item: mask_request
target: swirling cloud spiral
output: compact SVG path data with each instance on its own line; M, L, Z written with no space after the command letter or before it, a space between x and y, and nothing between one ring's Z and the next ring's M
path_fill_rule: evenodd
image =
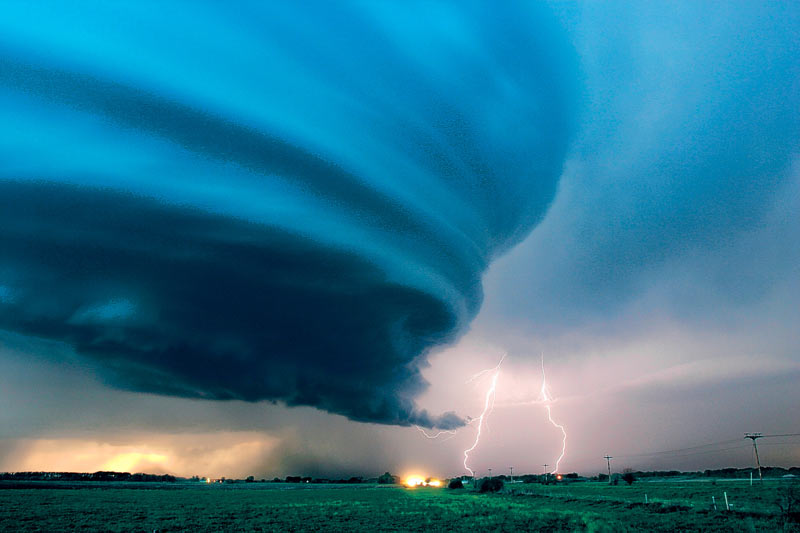
M209 399L267 400L315 407L362 421L454 427L463 422L456 414L433 415L415 407L414 398L425 386L419 370L430 347L454 340L475 315L481 303L481 276L492 259L525 236L542 216L554 196L570 136L572 101L571 52L551 18L531 6L466 2L366 3L117 3L5 3L0 32L0 330L68 345L107 384L132 390Z

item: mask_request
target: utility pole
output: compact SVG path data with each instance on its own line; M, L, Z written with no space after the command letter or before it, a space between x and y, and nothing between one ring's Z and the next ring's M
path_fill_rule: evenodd
M547 470L548 464L545 463L543 466L544 467L545 483L547 483L548 479L548 472Z
M756 440L763 437L762 433L746 433L744 438L747 438L751 439L753 444L755 457L759 475L759 480L763 485L763 480L761 467L758 453Z
M607 460L609 484L611 484L611 476L610 461L613 457L607 455L603 457Z
M510 471L510 482L513 483L513 466L511 466L509 467Z

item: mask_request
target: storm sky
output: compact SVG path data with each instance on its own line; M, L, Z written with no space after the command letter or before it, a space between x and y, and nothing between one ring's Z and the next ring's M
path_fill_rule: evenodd
M469 462L477 470L536 472L559 456L562 435L549 423L539 397L544 357L554 416L568 431L562 471L602 471L606 452L633 468L697 469L751 464L744 431L800 432L800 159L800 8L790 3L488 3L476 2L244 4L191 3L4 3L0 22L0 470L120 470L223 476L347 475L424 470L440 476L464 473L462 451L471 445L489 382L469 376L502 360L492 418ZM784 466L800 462L799 439L765 442L763 462ZM416 427L457 432L428 440Z

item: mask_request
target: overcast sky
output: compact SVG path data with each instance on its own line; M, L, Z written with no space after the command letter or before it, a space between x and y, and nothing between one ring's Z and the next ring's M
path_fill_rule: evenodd
M531 472L553 469L567 444L557 469L593 474L605 469L604 454L615 456L615 468L699 469L752 464L744 432L800 433L800 116L800 9L792 2L507 4L428 2L413 3L202 4L5 3L0 13L0 470L142 471L221 476L432 474ZM800 438L764 438L763 464L800 465Z

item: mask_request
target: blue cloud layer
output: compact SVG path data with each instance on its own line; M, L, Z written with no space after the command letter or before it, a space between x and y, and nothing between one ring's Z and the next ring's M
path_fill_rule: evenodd
M561 7L566 31L573 36L586 83L581 122L567 161L559 195L545 221L497 273L492 285L497 297L488 302L486 315L496 326L515 322L525 332L545 336L597 322L620 320L619 331L631 328L624 311L635 304L637 316L662 314L691 322L718 320L738 308L749 316L757 303L779 290L789 306L799 297L795 288L788 292L782 283L795 285L799 235L796 221L797 159L800 149L800 13L797 3L763 2L642 4L636 1L611 4L580 4ZM794 318L776 312L775 323L791 324Z
M382 3L238 4L234 7L192 2L183 4L4 4L0 18L0 125L0 329L68 342L113 385L145 391L217 399L280 400L292 405L311 405L362 421L447 427L462 423L453 413L435 417L415 408L413 398L425 384L418 371L426 350L457 335L476 313L481 301L480 276L492 258L523 238L541 216L554 195L573 125L575 94L574 58L551 18L533 8L426 2L390 6Z

